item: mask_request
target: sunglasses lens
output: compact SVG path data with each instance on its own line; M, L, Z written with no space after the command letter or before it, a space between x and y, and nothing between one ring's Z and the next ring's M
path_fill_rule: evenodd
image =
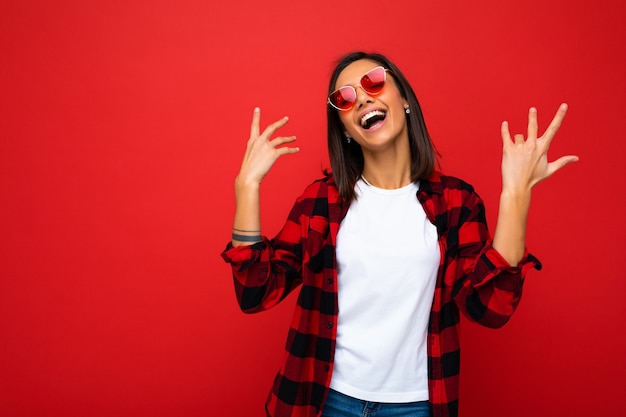
M354 88L349 86L344 86L332 93L329 98L331 103L339 109L346 110L352 107L356 100L356 92Z
M362 77L361 81L361 85L364 90L369 93L377 93L381 91L384 86L385 82L385 69L381 67L377 67L370 71Z

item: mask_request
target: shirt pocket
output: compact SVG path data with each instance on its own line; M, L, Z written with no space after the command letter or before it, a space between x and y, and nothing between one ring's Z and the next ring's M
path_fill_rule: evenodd
M307 233L305 259L305 265L316 274L322 271L324 267L325 254L330 227L328 218L320 216L314 216L309 219Z

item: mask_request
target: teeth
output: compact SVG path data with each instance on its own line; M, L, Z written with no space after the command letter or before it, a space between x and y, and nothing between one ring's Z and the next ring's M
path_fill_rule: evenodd
M385 115L385 113L379 110L374 110L370 112L369 112L362 116L361 121L361 126L364 126L370 118L374 117L375 116L380 116L384 117Z

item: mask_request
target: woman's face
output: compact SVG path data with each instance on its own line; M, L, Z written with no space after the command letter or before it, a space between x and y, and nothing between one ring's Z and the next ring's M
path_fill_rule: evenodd
M407 101L402 97L392 75L387 73L386 82L381 91L375 94L369 94L360 86L361 78L369 71L381 65L374 61L364 59L352 63L340 73L335 85L335 89L348 85L354 87L356 91L356 100L352 108L346 111L339 111L339 117L347 134L351 137L365 149L370 150L382 149L387 145L402 139L408 140L408 135L405 108L409 107Z

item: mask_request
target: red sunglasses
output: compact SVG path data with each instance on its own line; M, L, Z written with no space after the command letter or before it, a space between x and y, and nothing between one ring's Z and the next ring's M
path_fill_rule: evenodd
M388 70L381 66L377 66L369 71L361 77L359 86L367 93L371 95L375 95L381 92L385 84L386 78L386 73ZM355 87L348 85L341 87L330 94L328 98L328 103L339 111L346 111L351 109L355 103L357 95Z

